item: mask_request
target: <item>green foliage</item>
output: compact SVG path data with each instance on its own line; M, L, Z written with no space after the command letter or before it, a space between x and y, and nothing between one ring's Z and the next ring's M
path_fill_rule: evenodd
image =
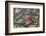
M28 25L23 22L19 23L17 23L16 21L16 27L28 27L32 24ZM37 13L31 12L26 15L28 15L32 16L32 19L35 23L36 19L35 17L38 16ZM18 21L18 20L17 19L17 21ZM33 22L33 24L34 24L34 23Z

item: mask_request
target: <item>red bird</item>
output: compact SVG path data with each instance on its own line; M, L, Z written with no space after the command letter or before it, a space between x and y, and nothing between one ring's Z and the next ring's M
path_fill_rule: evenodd
M25 20L25 23L28 24L32 24L33 20L32 21L32 17L27 17L29 18Z

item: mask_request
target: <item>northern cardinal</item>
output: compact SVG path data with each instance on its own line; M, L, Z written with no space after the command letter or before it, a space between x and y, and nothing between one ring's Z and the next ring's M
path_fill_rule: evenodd
M26 25L27 24L32 24L33 21L31 16L29 17L25 20Z

